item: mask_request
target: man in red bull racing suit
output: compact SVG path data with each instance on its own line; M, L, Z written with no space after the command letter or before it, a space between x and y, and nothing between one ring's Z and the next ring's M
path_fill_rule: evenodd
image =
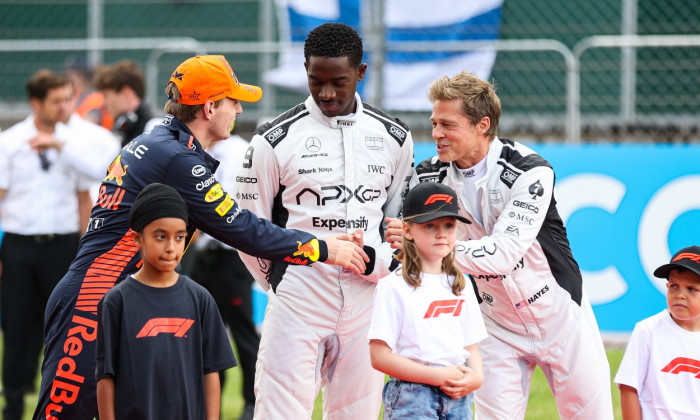
M42 367L42 384L34 419L48 419L89 420L97 415L95 371L95 346L98 302L108 290L140 266L140 254L129 233L129 211L138 193L149 184L156 182L173 186L187 203L189 214L188 228L192 234L196 228L233 247L266 259L284 261L290 264L309 265L316 261L338 263L356 272L365 272L364 252L354 244L331 237L324 241L302 231L282 229L242 208L226 193L213 175L219 163L203 150L212 142L226 139L236 117L242 110L239 101L255 102L263 94L259 87L240 84L223 56L197 56L184 61L172 75L166 91L170 97L164 109L170 115L150 133L139 136L125 146L110 166L99 190L99 196L92 211L88 229L81 241L79 251L68 272L53 291L45 311L45 356Z

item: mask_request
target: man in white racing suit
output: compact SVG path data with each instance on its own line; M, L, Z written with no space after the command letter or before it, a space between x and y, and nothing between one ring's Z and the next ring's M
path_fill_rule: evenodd
M472 224L461 224L456 248L457 264L474 281L489 336L480 343L485 375L484 383L476 392L476 416L481 419L524 419L534 366L541 367L548 381L562 419L608 420L613 418L609 365L592 309L583 289L581 274L571 252L565 230L553 197L554 173L549 163L525 145L496 137L501 110L500 101L491 84L463 71L452 78L442 77L431 84L428 96L433 104L432 123L437 155L418 164L412 184L419 182L440 182L453 188L459 197L460 213L470 220ZM386 235L391 242L397 239L393 221ZM461 397L460 385L457 381L450 392Z
M269 292L256 371L256 419L310 419L318 390L322 387L324 418L352 420L378 418L384 375L371 367L366 337L372 311L375 282L389 273L393 250L383 239L385 217L397 217L402 204L402 196L413 171L413 141L409 130L402 122L363 102L356 92L357 84L364 76L366 65L362 63L362 40L352 28L343 24L324 24L310 32L305 44L305 64L311 96L306 101L258 128L253 138L237 180L235 198L241 205L281 226L301 228L321 236L362 231L366 250L371 259L363 276L339 269L320 267L298 267L241 256L254 277Z

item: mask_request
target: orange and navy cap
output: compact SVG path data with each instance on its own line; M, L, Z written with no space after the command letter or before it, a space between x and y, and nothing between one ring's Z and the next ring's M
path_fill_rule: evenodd
M179 91L181 97L178 103L188 105L199 105L210 101L217 101L226 97L246 102L256 102L262 98L262 89L257 86L240 83L226 59L223 55L208 55L191 57L179 65L170 78L168 83L175 83Z
M676 252L669 263L658 267L653 273L655 277L668 279L670 273L673 269L684 268L700 276L700 246L691 246L682 249Z

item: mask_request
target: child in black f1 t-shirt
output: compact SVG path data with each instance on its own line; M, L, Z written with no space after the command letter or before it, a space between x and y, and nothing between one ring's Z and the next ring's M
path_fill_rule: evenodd
M184 254L187 232L187 207L177 191L171 187L161 184L151 184L144 188L136 199L130 213L131 234L134 242L141 250L143 264L138 272L128 277L108 292L98 305L96 373L99 415L102 420L171 419L218 420L221 394L218 372L236 365L229 339L213 298L206 290L190 279L174 271Z

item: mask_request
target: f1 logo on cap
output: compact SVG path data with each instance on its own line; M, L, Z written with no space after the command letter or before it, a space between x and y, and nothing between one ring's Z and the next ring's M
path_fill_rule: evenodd
M682 259L688 259L695 262L700 263L700 255L692 253L682 253L672 260L672 262L675 262Z
M443 201L447 203L448 204L452 204L452 200L453 196L446 194L431 194L433 195L429 196L424 205L427 205L432 204L439 201Z

